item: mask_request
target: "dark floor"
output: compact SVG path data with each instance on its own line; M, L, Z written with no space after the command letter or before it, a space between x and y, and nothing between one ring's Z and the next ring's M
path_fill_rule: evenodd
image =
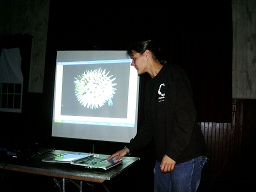
M1 173L0 192L15 192L19 191L34 192L63 192L62 180L58 179L59 182L59 188L53 178L45 176L34 175L30 174L9 172L8 173L4 172L6 173ZM134 180L120 177L116 177L120 179L114 179L112 182L108 181L103 184L99 184L87 183L83 182L82 185L83 192L120 192L124 191L139 192L153 192L153 187L152 180L148 182L143 182L143 178L139 179L137 178ZM219 181L208 181L202 180L198 192L227 192L240 191L244 192L251 191L256 191L256 187L255 183L256 181L256 177L250 177L246 178L239 178L231 180ZM72 181L66 179L65 190L67 192L79 192L78 186Z
M231 180L232 179L228 179L224 181L202 181L198 190L198 192L231 192L236 191L247 192L256 191L256 184L255 186L256 177L252 178L239 178Z

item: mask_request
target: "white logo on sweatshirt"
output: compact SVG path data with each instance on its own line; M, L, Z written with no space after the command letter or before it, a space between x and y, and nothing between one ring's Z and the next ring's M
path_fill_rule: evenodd
M163 93L161 89L163 88L161 87L165 87L165 84L163 83L161 84L160 85L158 91L158 96L159 94L158 101L159 102L160 102L164 101L165 97L165 93Z

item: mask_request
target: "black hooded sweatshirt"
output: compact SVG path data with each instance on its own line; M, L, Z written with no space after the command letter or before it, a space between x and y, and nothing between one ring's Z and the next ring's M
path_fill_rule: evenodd
M164 65L157 75L148 81L145 92L145 101L144 105L145 121L140 126L136 135L127 146L130 152L144 148L147 145L153 140L155 144L156 156L156 160L161 162L164 155L166 155L175 160L177 164L190 160L199 156L206 155L206 147L204 137L197 121L197 114L193 99L193 95L189 80L187 75L183 69L177 65L171 64L173 65Z

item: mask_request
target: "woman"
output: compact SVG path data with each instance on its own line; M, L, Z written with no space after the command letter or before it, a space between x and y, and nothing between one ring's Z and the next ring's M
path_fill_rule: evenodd
M150 40L137 42L127 50L127 54L131 57L132 61L131 65L135 67L139 74L148 73L151 77L147 84L145 94L145 120L142 124L136 135L125 148L111 155L108 159L110 160L114 158L118 161L124 156L129 154L133 151L141 149L153 140L156 148L156 161L154 169L154 192L196 192L200 183L202 170L204 165L207 160L206 155L206 147L203 135L200 127L197 121L197 115L193 99L192 91L188 77L184 70L177 65L168 63L166 56L156 42Z

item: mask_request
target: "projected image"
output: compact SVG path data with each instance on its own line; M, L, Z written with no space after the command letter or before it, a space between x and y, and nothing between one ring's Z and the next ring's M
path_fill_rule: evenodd
M100 67L99 69L85 71L84 73L75 77L75 94L77 98L77 99L84 107L94 109L101 107L107 102L109 106L113 106L113 102L112 99L116 91L115 85L118 85L114 82L116 78L113 77L113 75L109 75L109 70L107 73L105 68L103 71Z
M55 81L52 120L52 137L74 138L105 141L128 142L134 137L137 131L138 99L139 101L139 77L136 69L131 64L131 59L126 55L126 51L110 50L91 50L77 51L57 51Z
M129 88L130 66L126 64L120 64L110 63L106 64L99 63L95 64L88 64L68 65L64 65L61 77L62 84L58 102L60 103L59 113L63 116L74 116L83 118L85 117L120 118L127 118L129 97ZM120 73L120 69L124 71L123 73Z

